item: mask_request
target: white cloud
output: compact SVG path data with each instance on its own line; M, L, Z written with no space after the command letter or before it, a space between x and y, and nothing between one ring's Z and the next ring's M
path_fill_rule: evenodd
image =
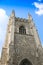
M38 0L40 2L43 0Z
M0 43L0 49L3 47L2 46L5 36L6 29L8 21L8 15L7 15L5 10L4 9L0 9L0 42L2 41L2 43ZM1 50L0 50L0 54L1 54Z
M38 10L35 10L35 13L39 15L43 15L43 3L39 3L35 2L33 3L36 8L38 8Z

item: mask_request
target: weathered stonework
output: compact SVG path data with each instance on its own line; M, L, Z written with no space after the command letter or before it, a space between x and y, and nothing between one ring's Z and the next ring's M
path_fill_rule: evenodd
M5 43L2 50L1 63L1 65L43 65L43 53L42 48L38 34L34 23L33 22L32 16L30 14L28 15L28 19L24 19L15 17L15 14L13 10L12 13L9 19L9 22L7 30L6 38ZM26 34L20 34L19 30L20 26L24 26L26 31Z

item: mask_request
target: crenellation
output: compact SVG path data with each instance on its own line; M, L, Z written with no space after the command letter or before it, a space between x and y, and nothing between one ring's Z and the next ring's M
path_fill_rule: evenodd
M22 22L28 22L28 19L24 19L26 18L22 19L24 18L15 17L15 21Z

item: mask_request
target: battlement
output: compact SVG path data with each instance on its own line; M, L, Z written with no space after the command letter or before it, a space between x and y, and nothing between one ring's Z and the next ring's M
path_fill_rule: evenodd
M17 21L20 22L29 22L33 21L33 19L30 13L28 13L28 18L27 19L23 18L16 17L15 15L15 11L13 10L10 16L9 20L11 21L11 19L15 19L16 23Z
M15 21L24 22L28 22L28 19L23 18L15 17Z

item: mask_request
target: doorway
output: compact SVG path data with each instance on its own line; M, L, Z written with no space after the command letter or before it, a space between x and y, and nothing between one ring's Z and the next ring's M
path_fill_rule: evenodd
M20 63L20 65L32 65L32 63L27 59L23 59Z

